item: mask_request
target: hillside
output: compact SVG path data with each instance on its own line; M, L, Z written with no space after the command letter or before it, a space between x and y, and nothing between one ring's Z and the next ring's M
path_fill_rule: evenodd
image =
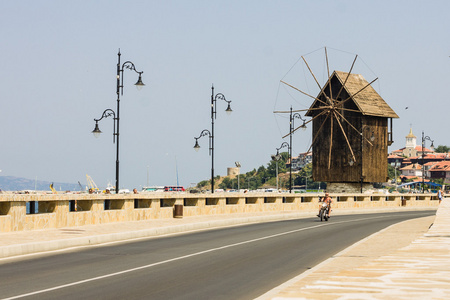
M39 190L50 191L50 185L52 182L47 181L35 180L17 177L11 176L0 176L0 189L3 191L10 191L33 190ZM80 187L76 182L75 184L69 183L64 183L54 182L53 185L56 191L80 191Z

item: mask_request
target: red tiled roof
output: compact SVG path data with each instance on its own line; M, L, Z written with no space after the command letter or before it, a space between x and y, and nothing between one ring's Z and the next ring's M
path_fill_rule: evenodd
M430 167L429 171L432 172L441 171L439 172L446 171L444 172L450 171L450 161L442 161L438 163L436 163L431 169Z
M408 165L400 169L400 170L404 170L417 169L421 169L421 165L417 164L411 164L409 165Z
M419 145L415 147L415 150L421 152L422 152L422 148L422 147L423 146ZM429 152L433 153L435 152L425 147L423 149L424 149L423 151L425 152Z

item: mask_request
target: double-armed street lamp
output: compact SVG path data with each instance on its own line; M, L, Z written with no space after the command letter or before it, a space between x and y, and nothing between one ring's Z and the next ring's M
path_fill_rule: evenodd
M289 148L288 149L288 153L291 153L291 147L289 143L285 142L283 142L280 147L276 149L277 151L277 153L275 157L280 157L279 150L285 147ZM292 160L290 164L289 187L289 192L292 193Z
M424 157L424 152L425 142L426 140L431 141L431 145L430 147L433 152L434 148L434 141L428 136L424 136L424 131L422 131L422 193L424 193L424 187L425 189L424 182L425 171L424 164L425 166Z
M140 72L136 70L134 63L130 61L126 61L121 66L120 58L121 54L119 49L118 55L117 72L117 82L116 86L117 102L117 108L115 112L111 109L107 109L103 112L102 117L98 119L94 119L95 123L95 127L92 132L96 138L102 133L98 126L98 122L104 118L112 116L114 120L113 139L113 143L116 143L116 178L115 185L116 193L120 192L119 191L119 132L120 110L120 96L123 95L123 84L124 70L127 69L134 71L139 74L138 80L135 85L139 91L145 85L142 81L142 75L143 71Z
M216 117L216 104L217 100L221 100L226 101L228 105L226 110L225 110L228 115L231 114L232 110L230 105L231 101L227 100L223 94L219 93L214 96L214 86L212 86L211 103L211 131L206 129L202 131L199 137L195 137L195 144L194 148L197 152L200 148L197 140L203 136L209 135L209 153L212 158L211 169L211 192L214 193L214 120Z

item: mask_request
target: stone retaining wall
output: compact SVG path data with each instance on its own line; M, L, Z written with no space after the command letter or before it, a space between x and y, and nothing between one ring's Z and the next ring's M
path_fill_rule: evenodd
M166 192L164 193L130 194L109 195L103 194L53 194L49 195L31 194L0 194L0 232L5 232L79 226L101 224L114 222L137 221L162 218L172 218L174 214L174 206L183 205L183 216L243 213L292 211L315 211L318 207L319 199L324 194L252 193L233 193L193 194L178 192ZM371 208L396 207L404 206L425 207L438 207L438 202L435 194L331 194L334 201L332 209Z

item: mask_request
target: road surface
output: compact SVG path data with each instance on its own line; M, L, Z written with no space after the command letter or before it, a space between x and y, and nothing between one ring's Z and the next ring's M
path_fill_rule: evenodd
M0 299L252 299L287 281L369 235L398 222L409 219L434 215L435 211L410 211L408 212L334 216L327 222L321 222L316 218L311 218L238 226L134 241L103 246L87 247L76 250L35 256L14 260L8 259L0 261Z

